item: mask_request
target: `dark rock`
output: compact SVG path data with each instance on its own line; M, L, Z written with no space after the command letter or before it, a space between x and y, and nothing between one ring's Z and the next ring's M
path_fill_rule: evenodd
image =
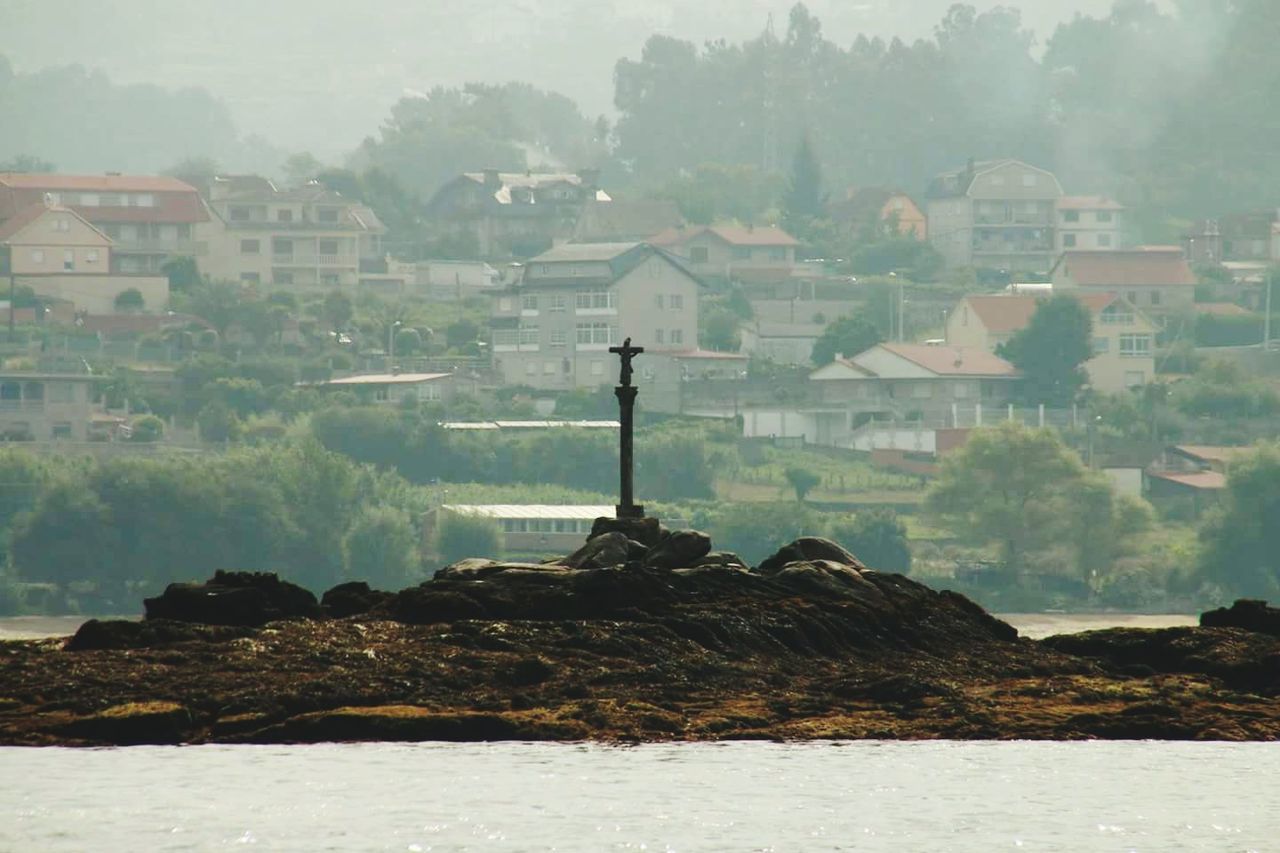
M485 579L498 574L506 574L509 581L520 573L546 575L564 574L568 569L562 562L527 563L495 561L481 558L467 558L440 569L435 573L434 578L441 580L461 580L472 581Z
M226 641L253 634L253 629L240 627L203 625L165 620L136 621L132 620L101 620L93 619L83 623L63 648L69 651L148 648L189 641L216 642Z
M788 563L824 560L835 562L857 569L867 568L858 558L834 541L818 537L802 537L786 545L760 563L756 570L761 574L770 575L780 572Z
M511 668L508 678L509 683L519 686L530 686L543 683L551 678L555 671L554 666L547 660L539 656L530 656L520 660Z
M371 589L366 581L352 581L334 587L324 593L321 599L321 605L328 616L335 618L342 618L367 613L390 598L393 593Z
M671 533L650 550L644 559L645 565L662 569L670 569L691 567L710 552L712 539L704 533L692 530L680 530Z
M657 518L624 519L605 517L600 517L594 520L592 529L588 537L588 541L609 533L618 532L648 548L656 546L663 537L664 532Z
M260 626L275 620L294 618L321 619L325 615L314 595L308 590L280 579L273 573L217 571L212 579L202 584L178 583L170 584L161 596L144 600L146 619L163 619L212 625Z
M1205 627L1230 627L1239 628L1280 638L1280 608L1269 607L1266 601L1253 599L1238 599L1228 608L1221 608L1203 613L1200 617L1200 626Z
M459 591L436 586L434 581L401 591L370 612L371 616L389 619L410 624L428 624L482 618L487 615L486 607L471 597Z
M614 531L595 536L575 552L563 561L563 565L573 569L595 569L622 565L633 560L642 559L647 551L644 545L629 538L622 532Z
M745 569L749 568L744 560L737 554L725 551L712 551L691 565L696 568L715 566Z
M169 745L181 743L185 738L185 733L191 728L192 718L189 710L181 705L170 702L140 702L121 704L97 713L73 720L66 724L63 730L69 736L91 742L118 745Z

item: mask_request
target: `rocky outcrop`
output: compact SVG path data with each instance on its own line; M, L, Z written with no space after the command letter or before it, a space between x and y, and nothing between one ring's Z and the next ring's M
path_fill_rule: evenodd
M385 602L391 597L392 593L385 591L371 589L367 582L354 581L338 585L326 591L322 596L320 604L326 614L332 618L343 618L364 613Z
M218 571L210 581L200 584L178 583L170 584L161 596L144 599L146 619L163 619L212 625L261 626L275 620L296 618L315 619L324 618L324 613L312 592L281 579L271 573Z
M711 551L711 538L704 533L692 530L673 531L665 536L644 555L645 565L661 569L673 569L694 566Z
M861 561L841 545L828 539L817 537L803 537L786 545L760 563L756 571L766 575L778 574L788 563L818 560L834 562L857 569L867 568Z
M244 627L197 624L160 619L143 621L91 619L83 624L67 643L66 649L72 651L149 648L177 643L198 642L217 643L249 635L252 629Z
M1271 607L1263 600L1239 599L1229 608L1221 608L1203 613L1199 619L1201 627L1239 628L1280 638L1280 608Z

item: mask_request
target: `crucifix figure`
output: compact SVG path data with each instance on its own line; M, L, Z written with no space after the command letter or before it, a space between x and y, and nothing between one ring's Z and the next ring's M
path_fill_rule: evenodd
M616 507L616 518L644 518L643 507L634 503L633 492L633 427L634 405L638 390L631 382L633 372L631 362L635 356L644 352L643 347L633 347L629 336L620 347L610 347L609 351L619 355L621 362L619 385L615 387L615 395L620 403L620 502Z

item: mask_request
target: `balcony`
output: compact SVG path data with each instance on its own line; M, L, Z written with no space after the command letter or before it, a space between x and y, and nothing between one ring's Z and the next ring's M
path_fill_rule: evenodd
M42 399L0 399L0 412L44 412L46 401Z
M356 255L333 254L295 253L282 253L272 252L272 264L278 266L313 267L323 266L351 268L358 268L359 260Z
M111 248L112 252L118 254L157 254L202 257L208 253L208 245L206 241L183 240L160 240L156 239L140 240L115 239Z

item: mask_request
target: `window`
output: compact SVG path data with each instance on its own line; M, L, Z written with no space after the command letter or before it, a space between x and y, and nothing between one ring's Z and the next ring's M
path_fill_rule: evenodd
M240 241L240 250L241 254L248 254L255 255L260 253L260 241L256 239L245 239Z
M339 252L339 245L337 240L318 240L318 254L323 255L336 256Z
M615 292L601 288L588 289L579 291L575 294L575 302L577 310L587 310L616 309Z
M1068 223L1079 223L1079 211L1073 210L1068 210L1063 213L1063 220Z
M771 247L767 249L767 255L770 260L779 261L785 261L787 258L787 251L785 247Z
M1131 325L1134 321L1134 315L1128 305L1122 305L1118 303L1114 303L1103 310L1101 317L1101 321L1103 325Z
M118 194L101 194L99 201L99 205L105 207L118 207L122 206L122 197Z
M277 221L284 223L288 223L293 221L293 211L290 209L284 208L286 209L279 209L277 213Z
M90 263L97 263L99 260L99 251L96 249L89 249L86 253L86 261Z
M671 344L678 344L683 343L683 333L682 329L672 329L669 336Z
M229 209L229 219L234 222L247 221L250 219L250 210L246 207L234 206Z
M549 340L550 346L554 348L565 348L567 341L567 336L565 331L561 330L556 330L549 333Z
M514 346L518 344L519 338L518 329L496 329L493 333L493 342L495 346Z
M656 344L661 344L665 343L665 330L661 329L656 329L654 332L654 339Z
M322 223L336 223L338 220L338 213L337 209L331 208L323 208L318 210L317 216L317 220Z
M751 257L751 251L750 247L744 247L734 246L731 251L732 258L735 260L749 260Z
M664 298L663 294L655 294L655 303L656 307L660 310L664 308Z
M240 274L240 282L246 284L259 284L261 280L260 274L255 272L245 272Z
M1104 337L1095 337L1093 340L1093 344L1092 348L1095 355L1104 354L1109 351L1109 339Z
M1075 234L1063 234L1063 244L1064 248L1074 248L1077 244L1077 238Z
M604 365L602 360L593 360L590 365L590 373L594 376L601 376L604 372Z
M1111 234L1101 233L1097 236L1098 247L1110 248L1112 244L1112 238Z
M537 369L537 363L533 361L529 361L525 363L525 371L526 375L531 376L536 375Z
M536 346L540 341L540 332L539 327L535 325L523 326L519 328L519 344L523 346Z
M536 294L526 294L522 296L522 310L534 311L538 310L538 298Z
M272 250L274 255L288 259L292 259L293 251L293 243L290 239L273 238L272 243Z
M1121 334L1119 345L1120 355L1134 357L1147 356L1151 355L1151 336L1147 334Z
M64 250L63 265L64 270L75 270L75 257L74 250Z
M566 309L566 300L564 294L556 294L548 297L548 310L554 312L564 312Z
M613 343L615 335L614 329L609 324L601 322L594 323L579 323L576 327L576 341L578 345L607 344Z
M672 310L683 310L683 295L679 294L670 295L669 303Z
M1110 223L1113 219L1113 214L1109 211L1098 211L1096 214L1096 220L1100 223Z
M1150 304L1153 306L1159 306L1161 303L1161 293L1157 290L1153 290L1150 294Z
M273 274L274 283L280 285L292 285L294 282L294 275L290 272L282 272L278 271Z
M45 256L44 251L40 249L34 249L31 253L31 259L34 263L41 264L45 261Z
M697 264L704 264L708 262L708 249L705 247L691 247L690 252L690 261Z
M72 426L70 422L56 422L51 425L51 437L55 440L62 440L73 438Z
M52 224L55 231L65 232L69 231L70 223L68 219L64 217L58 217L53 220Z
M547 361L543 363L543 375L554 376L557 370L558 362L556 361Z

